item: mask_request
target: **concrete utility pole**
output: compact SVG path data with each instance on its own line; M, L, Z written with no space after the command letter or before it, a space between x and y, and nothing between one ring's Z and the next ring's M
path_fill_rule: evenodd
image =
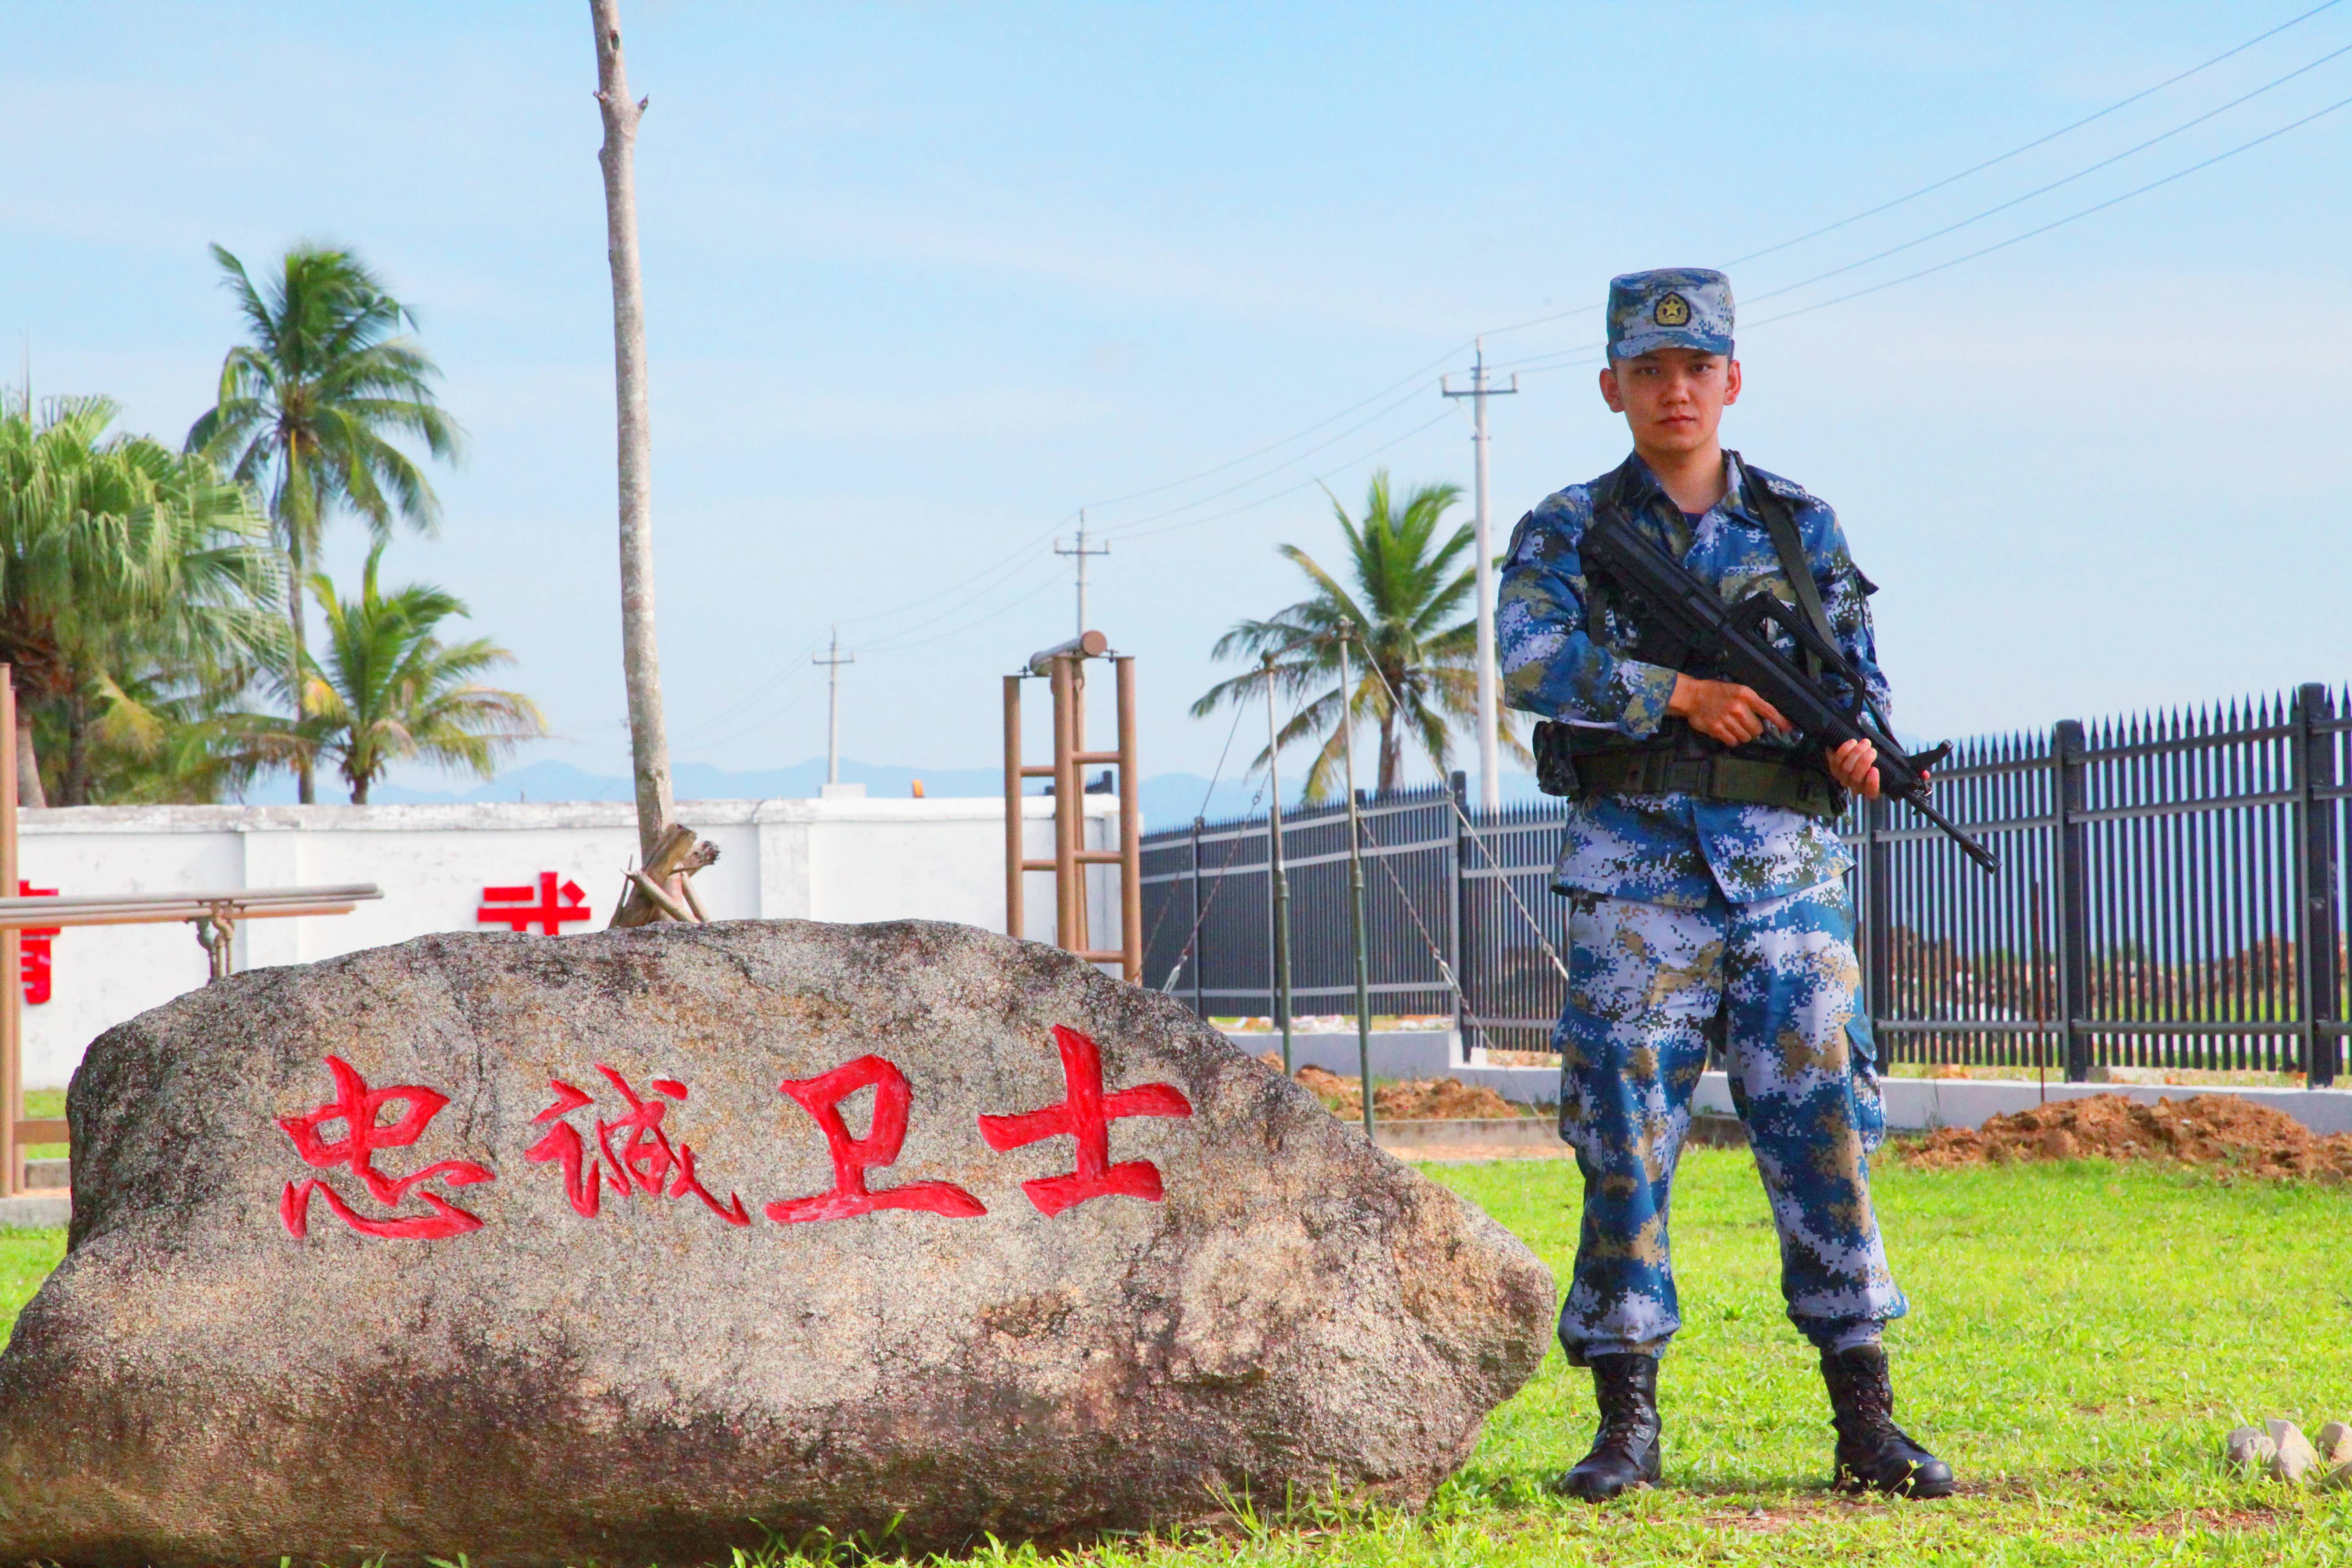
M836 626L832 632L828 654L823 657L811 655L812 663L828 667L829 705L826 784L838 784L840 700L839 671L842 665L855 662L854 655L843 655L839 648L838 633Z
M1108 554L1108 544L1088 549L1085 510L1079 510L1075 549L1064 549L1057 539L1055 548L1055 554L1076 557L1076 636L1083 640L1089 631L1087 598L1087 563L1090 556ZM1081 740L1085 730L1086 702L1082 667L1076 667L1076 689L1074 700L1074 719Z
M1083 637L1089 628L1087 605L1087 560L1089 556L1104 556L1109 553L1108 544L1090 550L1087 544L1087 531L1083 510L1081 510L1076 531L1076 548L1065 549L1057 540L1055 548L1055 554L1076 557L1076 636Z
M1471 387L1457 391L1441 383L1444 396L1472 398L1474 413L1475 525L1476 616L1475 654L1477 689L1476 724L1482 810L1499 811L1499 689L1495 640L1495 593L1489 501L1487 397L1517 393L1516 372L1507 389L1489 386L1483 359L1483 339L1476 340Z
M650 860L662 840L674 809L656 635L650 505L649 395L634 184L634 142L647 100L629 97L616 0L590 0L598 68L597 93L605 136L600 152L607 209L608 257L614 293L620 552L625 677L642 857Z

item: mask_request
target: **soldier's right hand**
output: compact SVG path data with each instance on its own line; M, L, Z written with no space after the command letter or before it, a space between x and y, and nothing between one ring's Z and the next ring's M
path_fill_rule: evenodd
M1696 731L1727 746L1739 746L1759 738L1767 725L1785 732L1793 729L1784 717L1754 689L1737 683L1708 680L1680 673L1668 704L1668 713L1682 718Z

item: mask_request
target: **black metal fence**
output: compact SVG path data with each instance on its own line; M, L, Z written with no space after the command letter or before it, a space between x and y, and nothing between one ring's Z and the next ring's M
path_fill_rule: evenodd
M2000 874L1988 879L1906 806L1859 804L1840 827L1857 858L1853 878L1867 1005L1890 1060L2035 1068L2083 1079L2095 1065L2300 1072L2314 1085L2335 1081L2347 1036L2346 869L2338 852L2352 781L2352 703L2315 683L2292 696L1966 742L1936 777L1939 805L2001 857ZM1548 891L1561 810L1551 801L1486 814L1461 809L1459 774L1450 788L1405 793L1363 804L1370 991L1377 1014L1454 1014L1468 1039L1507 1048L1547 1049L1566 986L1549 952L1567 953L1566 903ZM1142 850L1146 984L1170 988L1204 1016L1274 1015L1269 826L1259 817L1148 836ZM1291 900L1295 1012L1353 1010L1343 806L1288 814L1282 826Z

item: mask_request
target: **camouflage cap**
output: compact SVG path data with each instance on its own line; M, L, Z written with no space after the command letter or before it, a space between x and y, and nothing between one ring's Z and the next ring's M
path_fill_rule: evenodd
M1727 355L1733 353L1734 306L1729 280L1723 272L1702 268L1662 268L1614 277L1611 281L1607 310L1608 353L1612 359L1629 359L1659 348L1679 347Z

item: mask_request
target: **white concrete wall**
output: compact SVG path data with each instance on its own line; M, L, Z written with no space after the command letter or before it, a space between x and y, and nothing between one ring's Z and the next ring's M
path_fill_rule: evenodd
M547 870L583 888L594 919L563 925L567 935L601 928L618 900L624 873L637 858L634 806L625 804L513 804L460 805L128 806L26 810L20 814L21 877L34 887L80 895L374 882L385 895L348 915L255 921L238 929L235 951L238 969L313 961L438 931L509 929L476 920L485 886L534 883ZM848 922L924 917L1003 930L1003 805L998 799L836 799L681 803L677 816L719 847L719 861L697 875L694 887L712 918L805 918ZM70 928L54 939L53 1000L25 1008L26 1086L63 1086L98 1033L205 982L207 963L189 925ZM1118 946L1117 868L1089 871L1089 926L1097 947ZM1024 889L1026 936L1054 940L1051 874L1031 873ZM1051 857L1051 799L1024 801L1024 837L1030 858ZM1117 844L1117 798L1094 795L1086 799L1089 847Z

